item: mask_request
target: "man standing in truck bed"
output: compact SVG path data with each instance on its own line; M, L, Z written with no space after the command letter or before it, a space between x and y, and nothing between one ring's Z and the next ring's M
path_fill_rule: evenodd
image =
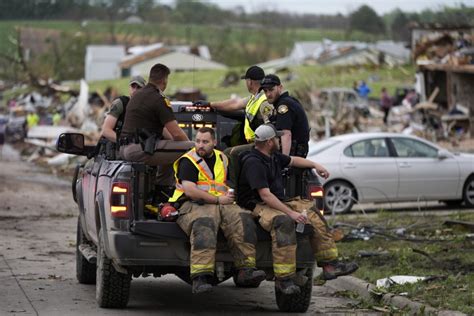
M196 137L195 147L174 163L174 167L176 175L176 190L169 202L179 202L183 203L179 210L180 216L176 222L190 238L191 246L190 272L193 281L192 292L196 294L211 291L210 279L214 274L216 246L218 229L221 228L228 242L237 271L236 284L242 286L258 286L265 278L264 271L256 270L256 225L250 212L242 209L234 203L234 197L226 184L228 169L227 157L221 152L215 149L216 144L215 131L211 128L203 127L198 130Z
M170 186L174 185L172 163L184 152L193 147L194 143L190 142L183 130L179 127L171 107L170 102L164 94L168 82L168 78L170 71L168 67L162 64L156 64L150 69L149 79L149 83L143 88L136 92L134 96L128 104L120 140L120 154L125 160L143 162L149 165L162 167L158 179L158 184L166 186ZM167 140L163 139L163 131L164 127L171 134L172 140ZM146 134L148 138L140 142L139 134ZM144 144L148 144L151 140L153 148L147 149Z
M270 116L273 115L273 106L267 102L265 94L260 88L260 82L265 76L264 70L257 66L251 66L241 78L245 80L245 83L250 96L243 98L236 98L220 101L215 101L211 102L205 101L197 101L194 105L203 106L209 106L220 111L229 112L241 110L245 110L244 133L246 144L229 148L224 151L230 158L231 173L229 179L233 185L236 185L235 181L239 172L238 168L239 164L237 163L239 154L252 148L255 135L254 132L256 128L262 124L270 122Z

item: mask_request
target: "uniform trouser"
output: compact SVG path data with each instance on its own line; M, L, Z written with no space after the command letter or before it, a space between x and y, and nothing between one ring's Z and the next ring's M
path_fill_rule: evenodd
M151 155L144 152L140 144L131 143L120 147L120 155L126 160L131 161L142 162L148 165L160 167L157 178L157 182L161 185L173 186L175 184L174 173L172 166L175 160L182 156L185 153L194 146L194 142L188 141L159 140L155 144L155 152Z
M252 142L251 144L245 144L227 148L224 150L224 154L226 154L229 159L229 182L231 186L235 189L235 194L237 194L238 187L237 183L241 168L239 159L239 155L243 152L251 150L255 146Z
M214 273L215 259L217 239L217 234L220 226L225 236L231 253L234 259L234 264L237 269L242 268L252 268L256 267L256 245L257 241L256 228L256 224L250 211L245 210L234 204L228 205L217 205L207 204L201 205L190 202L185 202L179 210L180 214L177 223L190 238L191 247L190 266L191 278L200 275Z
M267 231L271 233L272 239L272 245L273 265L275 276L281 278L293 275L296 270L296 241L295 222L287 215L283 212L269 207L263 204L259 204L255 208L253 212L255 216L258 216L260 225ZM320 266L324 262L332 261L338 257L338 253L337 248L325 222L312 210L313 202L308 200L301 200L300 198L284 203L295 211L301 212L306 208L309 222L313 227L314 233L310 240L311 246L315 254L315 258Z

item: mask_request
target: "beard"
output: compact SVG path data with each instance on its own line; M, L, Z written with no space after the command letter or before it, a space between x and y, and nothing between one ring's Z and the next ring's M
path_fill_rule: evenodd
M274 141L270 149L270 153L272 154L278 151L279 151L280 147L278 141Z
M209 151L209 152L204 149L197 149L196 151L199 157L200 156L202 158L208 158L212 156L213 152L214 151Z

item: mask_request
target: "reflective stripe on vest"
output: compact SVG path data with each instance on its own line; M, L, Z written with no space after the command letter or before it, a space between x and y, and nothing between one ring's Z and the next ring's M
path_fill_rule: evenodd
M266 96L262 89L257 95L251 97L246 106L245 110L245 114L244 133L246 139L249 143L253 141L255 137L254 131L252 129L250 125L253 120L257 114L259 110L261 104L266 101Z
M227 176L228 160L225 154L218 150L214 149L214 153L216 156L216 161L214 167L214 176L203 158L201 158L196 152L194 148L175 161L173 165L176 181L176 188L173 195L169 200L169 202L175 202L182 196L184 192L180 183L177 177L178 171L179 161L184 158L189 159L198 170L198 181L196 182L197 188L205 191L215 196L219 196L224 194L227 192L228 188L226 184Z

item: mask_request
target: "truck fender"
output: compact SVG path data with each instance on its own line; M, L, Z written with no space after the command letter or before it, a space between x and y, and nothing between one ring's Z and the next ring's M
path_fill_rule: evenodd
M110 257L110 253L108 236L107 231L107 223L105 214L104 199L103 192L98 192L96 196L96 200L98 207L99 218L100 220L98 224L97 230L98 234L102 233L102 235L104 243L105 253L106 253L108 257ZM99 236L97 236L99 241Z
M75 168L74 174L72 182L72 190L73 198L76 203L78 203L77 192L77 183L79 172L84 166L84 164L77 164Z

